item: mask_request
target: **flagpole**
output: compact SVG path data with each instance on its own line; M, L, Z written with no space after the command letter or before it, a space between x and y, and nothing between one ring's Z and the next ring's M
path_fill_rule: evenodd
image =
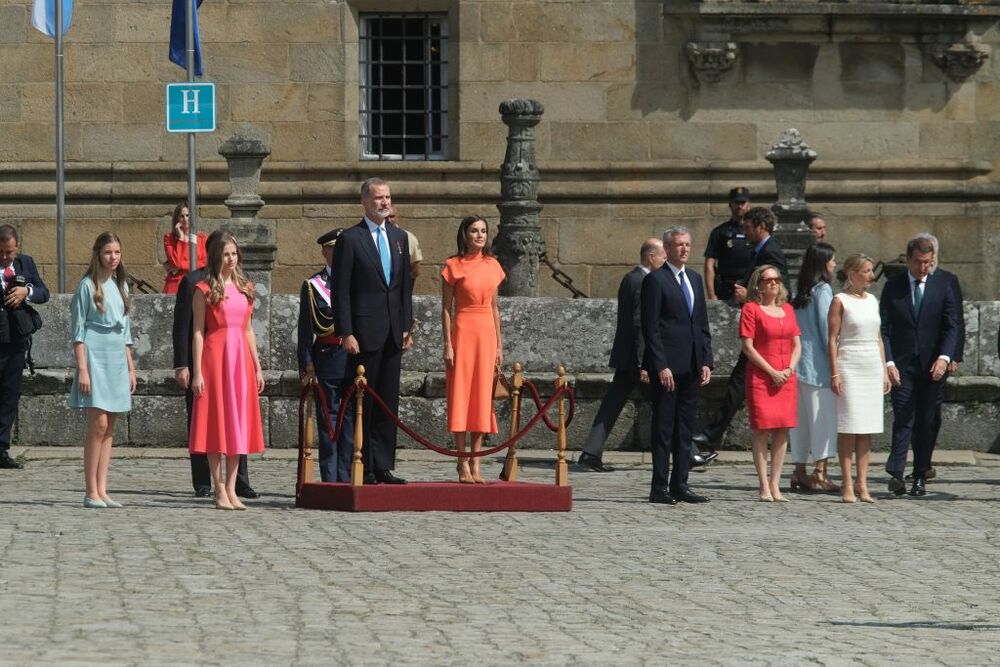
M64 114L63 91L63 0L56 0L55 5L55 101L56 138L57 224L57 261L58 291L63 294L66 290L65 223L65 184L64 161Z
M196 184L196 165L195 142L196 134L188 131L188 194L190 235L196 240L188 243L189 249L189 266L191 271L195 271L197 267L197 221L196 209L197 205ZM195 58L194 25L196 6L196 0L186 0L185 4L186 18L186 62L187 82L195 82Z

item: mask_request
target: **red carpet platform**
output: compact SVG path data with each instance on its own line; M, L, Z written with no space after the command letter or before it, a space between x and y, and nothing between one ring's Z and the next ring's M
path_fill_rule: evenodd
M567 512L572 510L572 487L547 484L497 481L484 484L461 484L457 482L420 482L403 485L373 485L355 486L345 483L332 483L314 482L304 484L295 504L298 508L361 512L388 511L454 511L477 512Z

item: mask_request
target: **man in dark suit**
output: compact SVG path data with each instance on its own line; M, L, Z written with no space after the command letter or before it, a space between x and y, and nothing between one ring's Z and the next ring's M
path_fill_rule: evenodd
M190 432L191 415L193 400L193 394L190 387L191 374L190 370L193 363L193 352L192 348L193 330L192 298L196 284L205 277L206 270L200 269L187 273L179 283L173 316L172 336L175 380L185 391L187 431ZM211 476L206 455L191 453L190 458L192 481L196 497L212 497ZM237 495L243 498L254 499L260 495L251 487L249 481L246 455L240 455L236 487ZM222 232L218 230L209 235L206 245L211 258L212 249L218 242Z
M778 269L787 283L787 262L783 252L772 236L776 223L775 217L771 211L762 207L756 207L749 210L743 218L744 231L753 248L751 266L741 280L734 286L734 299L740 304L744 303L746 298L746 285L754 269L759 266L770 265ZM726 393L719 411L715 419L704 431L693 436L692 443L699 448L707 448L721 440L732 419L743 404L745 397L745 375L748 358L741 352L728 381Z
M0 225L0 274L4 312L0 312L6 326L0 326L0 332L7 332L0 336L0 469L19 469L24 466L9 455L12 427L17 415L24 366L30 347L30 336L21 335L14 329L12 320L7 312L48 301L49 292L38 272L31 256L18 254L19 241L17 231L12 225Z
M403 352L412 346L412 285L407 235L397 227L386 223L392 207L391 193L388 184L380 178L369 178L361 185L361 201L365 216L358 225L344 230L335 247L331 287L335 330L342 336L342 345L349 354L348 374L352 376L359 363L365 366L368 385L378 393L393 412L398 412L401 358ZM366 483L403 484L404 480L392 474L395 465L396 427L389 417L365 397L363 453Z
M645 343L643 366L651 380L653 399L652 447L653 469L649 502L665 504L708 502L708 498L694 493L688 485L689 447L699 388L709 382L713 363L711 340L703 282L698 274L686 268L691 248L691 234L679 226L664 233L663 242L667 257L665 265L644 278L641 290L641 328Z
M903 478L908 450L912 444L914 455L911 496L926 495L926 477L930 467L935 438L934 421L948 367L958 351L961 314L955 298L954 288L944 275L930 273L934 263L934 245L925 237L917 237L909 241L906 254L907 272L888 280L883 290L880 305L882 335L889 378L891 383L894 420L892 432L892 449L885 469L890 475L889 490L899 496L906 490Z
M318 238L325 264L324 268L303 282L301 289L297 333L298 342L297 351L300 376L305 386L315 379L322 387L331 421L330 426L335 429L341 403L343 384L347 374L347 353L342 346L342 339L334 326L329 285L335 244L344 229L336 228ZM353 410L347 408L340 438L335 442L330 439L323 417L322 407L317 396L315 408L319 445L319 465L322 482L350 482L350 465L353 452Z
M641 247L639 264L623 277L618 290L617 323L609 364L615 371L611 384L602 401L589 433L583 445L577 464L583 471L612 472L613 468L604 464L602 460L603 447L629 396L636 386L645 387L649 385L649 375L641 367L644 349L640 318L640 290L645 276L661 267L666 259L662 241L656 238L649 238Z

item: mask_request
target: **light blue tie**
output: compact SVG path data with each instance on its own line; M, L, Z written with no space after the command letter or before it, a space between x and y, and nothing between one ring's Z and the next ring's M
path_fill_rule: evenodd
M377 245L381 261L383 273L387 284L391 282L391 260L387 241L385 235L385 230L381 227L376 227L377 237Z
M693 294L690 286L686 278L686 275L684 271L680 271L678 274L689 312L689 314L693 314Z

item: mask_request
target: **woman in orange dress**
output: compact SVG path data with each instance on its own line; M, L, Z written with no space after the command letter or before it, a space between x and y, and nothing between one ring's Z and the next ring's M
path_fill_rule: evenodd
M447 259L442 272L442 323L444 342L448 430L453 434L457 452L465 452L466 433L471 433L471 452L477 452L481 449L485 433L496 433L498 429L493 407L494 370L503 360L500 320L498 304L498 287L506 276L499 263L492 255L488 246L488 224L480 216L468 216L461 221L457 235L457 254ZM480 468L480 457L470 459L462 457L457 464L459 481L463 483L484 483Z
M204 268L207 262L206 245L206 236L203 232L196 235L190 234L190 214L187 202L182 202L176 206L173 212L171 231L164 235L163 240L164 250L167 258L163 265L167 274L163 289L163 294L176 294L181 281L188 271L190 266L189 247L192 242L196 243L196 251L197 255L196 264L199 269Z
M747 286L747 299L741 313L739 334L742 341L742 349L749 361L746 376L746 396L752 439L752 454L760 485L760 502L786 502L779 487L782 466L789 439L789 429L798 426L797 383L794 371L801 355L800 330L792 307L787 302L787 293L778 269L766 264L754 269ZM767 475L767 452L769 435L771 442L771 474Z
M189 449L192 453L207 454L214 487L216 509L244 510L235 488L240 455L262 452L264 448L262 425L258 397L264 385L251 319L254 296L253 286L240 268L241 257L235 236L224 231L209 249L208 267L204 280L198 282L193 293L193 361L191 387L194 397L192 411ZM221 478L221 459L226 458L225 483Z

